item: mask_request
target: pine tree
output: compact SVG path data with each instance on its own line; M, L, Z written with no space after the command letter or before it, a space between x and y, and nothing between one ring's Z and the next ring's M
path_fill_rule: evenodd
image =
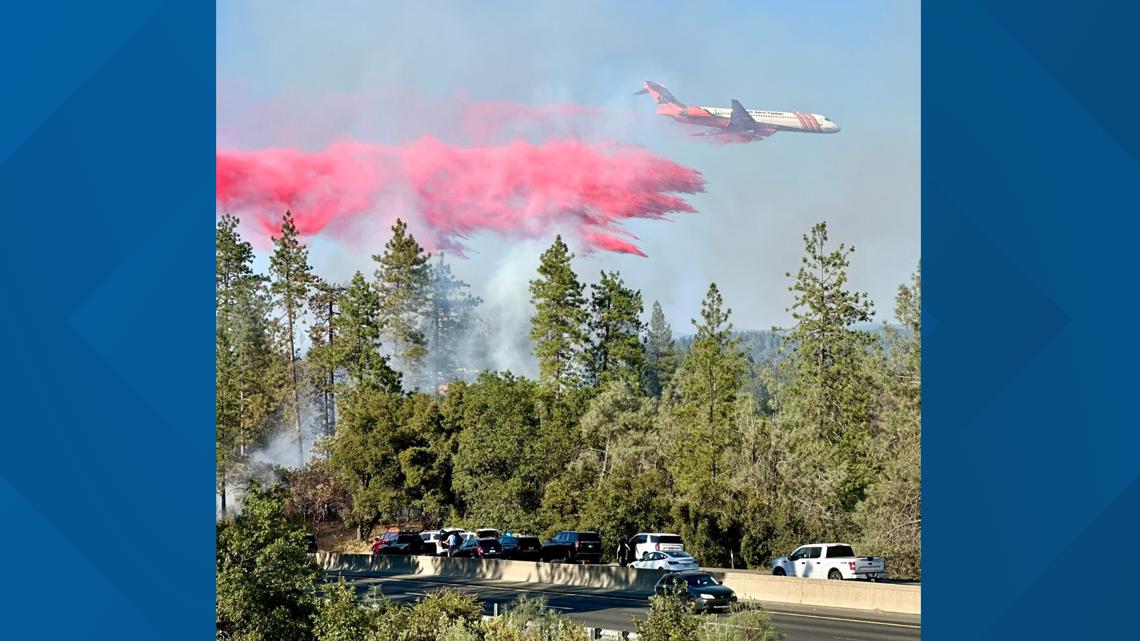
M540 278L530 281L531 302L536 308L531 320L530 338L534 343L534 353L538 361L541 380L558 393L576 383L575 362L579 357L586 339L586 311L583 288L572 269L571 262L573 256L559 235L551 247L542 254L538 271Z
M264 434L269 416L278 401L280 386L280 369L274 359L271 343L274 327L269 315L269 304L265 278L253 271L253 247L241 238L237 230L238 219L225 215L218 222L216 234L216 473L223 517L227 510L227 480L234 467L242 462L250 445Z
M370 386L387 391L398 392L401 387L401 375L390 367L387 358L380 353L382 325L379 295L360 272L356 272L340 299L339 306L340 311L334 322L337 339L335 351L337 362L342 364L351 380L358 385Z
M649 395L656 397L660 396L664 387L671 381L678 366L679 357L675 344L671 327L666 320L659 302L655 301L653 307L645 341L646 367L645 386Z
M747 369L746 357L740 347L740 339L734 336L730 319L731 309L726 308L716 284L711 283L701 307L701 320L691 320L697 332L677 377L676 385L679 402L673 409L674 421L673 457L670 462L681 491L718 476L720 458L729 447L735 433L732 419L737 397L743 389L743 377Z
M887 352L876 370L883 392L879 395L870 452L877 462L876 474L866 493L866 499L859 504L856 517L862 528L863 539L878 553L891 555L893 574L919 579L921 570L921 275L917 268L909 285L900 285L896 299L895 316L898 326L889 326L885 329Z
M461 377L462 340L477 328L478 320L475 310L482 301L469 293L469 285L454 276L449 265L444 262L444 257L441 252L438 263L431 265L430 296L428 317L429 331L427 344L430 356L431 370L428 382L437 390L444 384Z
M291 211L285 211L280 234L274 238L274 252L270 258L271 288L277 306L284 318L285 345L287 349L286 360L289 368L291 404L287 412L294 419L299 453L299 465L304 466L304 447L301 420L300 385L298 370L299 356L295 345L296 333L300 328L301 316L307 303L314 277L308 262L308 250L300 241Z
M794 350L783 365L788 384L782 390L779 403L785 420L802 432L798 440L804 447L816 449L815 440L829 449L844 481L842 491L842 509L849 510L861 499L870 475L865 454L876 391L869 369L869 352L875 345L875 336L854 326L871 320L873 307L866 294L847 290L847 270L853 249L841 243L836 250L827 251L827 223L819 223L804 237L805 255L790 291L796 295L790 311L797 324L786 335L784 344Z
M420 366L426 353L426 340L421 329L429 297L430 278L428 261L430 257L407 230L407 225L398 218L391 230L393 235L386 244L383 254L371 256L380 265L375 273L379 295L382 326L385 336L392 343L394 359L405 375L413 375Z
M332 434L335 421L335 392L336 372L340 364L336 356L337 334L336 318L339 313L339 301L344 293L345 287L316 278L313 284L313 293L309 301L309 311L313 320L309 330L310 348L306 356L306 370L310 379L310 383L321 410L322 433L326 435Z
M599 283L592 285L589 325L592 343L588 354L589 378L594 385L599 386L620 378L635 386L639 384L645 369L645 351L640 341L643 325L640 319L643 308L641 292L626 287L618 272L602 272Z

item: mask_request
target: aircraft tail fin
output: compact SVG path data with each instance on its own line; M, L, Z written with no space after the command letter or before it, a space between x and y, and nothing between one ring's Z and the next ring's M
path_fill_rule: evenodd
M672 104L680 106L686 106L681 102L663 85L652 81L646 81L643 88L633 95L639 95L647 93L653 96L657 104Z
M749 128L757 124L748 112L737 99L731 99L732 108L729 128L734 129Z

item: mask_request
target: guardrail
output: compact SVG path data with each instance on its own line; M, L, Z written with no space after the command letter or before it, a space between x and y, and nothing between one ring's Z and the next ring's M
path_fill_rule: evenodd
M377 576L442 577L569 586L625 592L632 596L648 596L664 571L605 565L554 564L519 561L468 559L422 556L341 554L319 552L315 554L318 566L327 571ZM755 571L707 569L709 573L734 590L740 600L914 615L921 614L921 589L919 585L908 585L779 577Z

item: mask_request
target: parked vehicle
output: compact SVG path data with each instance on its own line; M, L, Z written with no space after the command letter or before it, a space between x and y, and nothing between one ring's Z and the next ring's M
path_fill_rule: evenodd
M432 556L439 554L439 545L441 533L439 530L421 531L420 536L423 543L421 554Z
M738 600L733 590L721 584L707 572L699 571L682 571L666 574L659 579L653 591L657 595L676 594L696 612L706 612L711 610L726 609Z
M875 580L886 577L885 558L870 556L856 557L853 548L849 545L841 543L816 543L799 547L792 555L775 559L772 563L772 573L777 576L788 576L836 580L851 579L864 579Z
M497 559L502 558L503 554L502 546L497 540L490 538L469 538L464 541L457 552L456 556L462 558Z
M381 538L379 546L374 546L374 552L381 554L398 554L409 555L420 554L424 548L423 542L419 533L413 532L389 532Z
M668 551L666 552L649 552L640 560L633 562L629 566L640 569L660 569L676 571L687 570L699 570L699 565L693 557L684 551Z
M679 535L668 533L639 533L629 541L633 549L635 561L642 559L647 552L684 551L684 547L682 539Z
M507 559L529 561L540 561L542 556L542 544L540 539L536 536L521 534L508 534L499 539L502 549L503 557Z
M378 536L374 537L371 543L371 550L373 554L379 554L382 546L398 537L398 532L390 531Z
M476 538L482 539L484 538L501 539L501 533L499 530L492 528L480 528L474 531Z
M601 539L598 533L593 531L560 531L554 537L542 544L541 557L543 561L554 561L596 563L600 561L601 555Z
M449 547L448 540L452 534L456 534L459 538L460 546L465 539L463 530L458 528L444 528L439 531L439 538L436 542L436 555L443 556L447 556Z

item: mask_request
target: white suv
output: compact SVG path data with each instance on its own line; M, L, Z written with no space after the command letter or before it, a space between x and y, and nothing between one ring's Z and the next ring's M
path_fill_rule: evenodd
M646 553L651 552L684 551L683 539L678 535L669 533L639 533L630 540L630 544L633 549L635 560L641 560Z

